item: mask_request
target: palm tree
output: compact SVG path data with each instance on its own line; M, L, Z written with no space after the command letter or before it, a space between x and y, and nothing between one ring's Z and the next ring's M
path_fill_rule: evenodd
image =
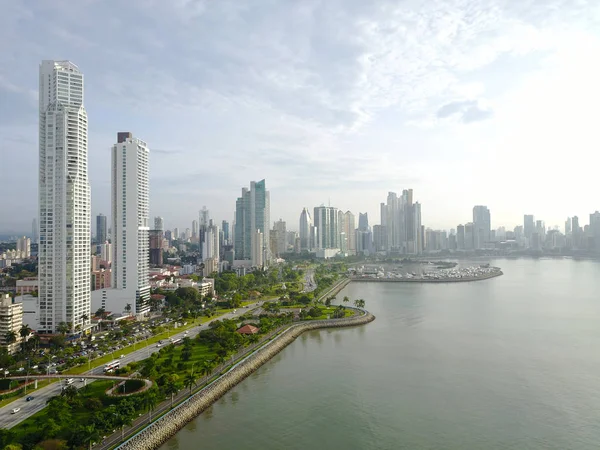
M155 392L148 392L144 397L143 402L144 406L148 409L149 415L149 422L153 421L152 420L152 412L155 408L158 402L157 396Z
M27 324L23 324L20 329L19 331L19 335L24 339L31 334L32 330L31 329Z
M83 434L83 442L88 444L88 448L91 450L93 445L99 438L99 432L93 424L91 424L82 427L80 432Z
M364 299L360 299L360 307L363 308L365 307L365 301Z
M201 371L203 376L207 377L205 379L205 384L207 383L209 375L210 376L211 375L214 368L214 364L212 361L206 360L205 360L202 365Z
M10 331L5 334L5 342L9 345L17 341L17 335L14 331Z
M354 305L355 307L359 307L360 301L359 299L355 299L354 301Z
M343 298L343 302L346 303L348 303L350 300L348 296L344 296Z
M197 385L197 380L192 370L190 373L185 376L184 383L185 387L189 388L190 394L191 397L192 393L192 388Z
M171 396L171 408L173 407L174 397L175 394L178 393L178 386L177 379L178 379L177 375L172 375L165 385L165 392L166 394Z
M132 305L129 303L127 303L125 307L125 311L129 314L131 313L132 309Z

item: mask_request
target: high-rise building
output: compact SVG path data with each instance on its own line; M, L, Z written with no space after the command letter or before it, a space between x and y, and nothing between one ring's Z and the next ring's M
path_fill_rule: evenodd
M523 229L524 235L527 240L531 239L531 235L535 230L535 225L534 216L532 215L524 215L524 220Z
M86 328L90 319L90 278L91 196L88 178L88 127L84 99L83 74L73 62L44 60L39 67L39 256L39 333L54 333L61 323L70 324L73 330L77 328Z
M421 205L417 202L413 204L413 189L403 190L401 197L393 192L388 192L387 204L380 204L382 224L385 226L387 234L387 250L391 252L397 252L403 254L420 254L423 250L424 234L420 231L421 223Z
M568 217L565 223L565 235L570 235L572 230L572 221L570 217Z
M486 206L480 205L476 205L473 209L474 242L474 249L480 249L485 248L485 244L491 242L491 222L490 211Z
M457 244L457 249L460 250L464 250L465 248L465 226L461 224L460 223L457 227L457 236L456 240Z
M164 221L163 217L158 216L154 218L154 229L159 231L164 232Z
M130 132L118 132L117 142L112 148L112 227L113 233L112 286L121 292L109 294L115 297L114 303L107 309L121 313L130 304L132 314L138 315L147 313L150 309L149 301L150 295L149 267L149 148L145 142L132 136Z
M382 252L386 251L387 247L387 233L384 225L373 225L373 238L374 250L377 252Z
M25 236L24 236L17 239L16 248L17 253L19 254L18 258L30 258L31 254L31 249L30 251L31 243L31 239Z
M464 229L464 249L467 250L472 250L476 247L474 247L475 243L475 228L473 223L471 222L465 224Z
M37 219L34 218L32 222L32 232L31 243L34 244L38 244L38 228Z
M107 241L107 242L104 243L99 245L100 249L100 254L101 260L105 261L109 263L112 263L112 256L113 258L112 249L112 244Z
M163 266L163 234L162 230L149 230L149 261L150 265L155 266Z
M358 229L361 231L368 231L369 229L368 213L364 212L366 213L359 213Z
M222 222L222 229L223 235L224 245L229 245L231 244L230 235L230 225L228 221L224 220Z
M206 272L209 273L215 271L219 271L220 251L220 245L219 241L221 233L219 227L213 223L212 219L210 218L204 234L204 240L202 248L203 252L202 256L205 267L209 267L213 269Z
M311 216L306 206L302 211L299 221L299 231L300 243L301 251L309 251L312 249L310 236L311 232L312 221Z
M199 222L197 220L193 220L192 222L191 235L191 240L195 242L196 241L198 241L199 225L198 226Z
M107 220L106 216L101 213L96 218L96 243L102 244L107 241Z
M275 246L276 252L279 257L283 257L283 256L287 251L287 237L286 222L281 219L274 223L273 231L275 235Z
M338 208L325 206L314 207L314 212L313 217L316 230L316 249L340 249L339 235L340 237L338 222Z
M237 199L236 203L234 247L236 260L252 260L252 264L257 267L269 264L271 257L268 239L264 238L269 236L270 222L270 194L266 187L265 179L258 182L251 181L250 189L243 188L241 197ZM262 258L257 258L259 243L255 241L259 239L263 254Z
M178 240L180 238L180 234L179 229L178 227L174 227L172 231L172 236L173 240Z
M357 251L356 235L355 230L356 230L355 221L355 216L349 211L344 212L343 227L343 231L345 234L347 241L346 246L347 248L346 252L350 255L355 255ZM367 221L367 229L368 227L368 219Z
M600 253L600 211L595 211L594 213L590 214L590 218L589 225L591 237L593 241L593 245L592 250L596 251L596 252Z

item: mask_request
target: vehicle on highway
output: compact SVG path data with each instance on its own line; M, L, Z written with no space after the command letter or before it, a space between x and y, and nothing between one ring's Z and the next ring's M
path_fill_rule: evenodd
M31 401L35 398L32 396L28 396L26 399L27 402Z
M120 359L124 358L125 356L126 355L122 354L120 355Z
M106 364L103 369L105 373L109 373L115 370L120 368L120 362L119 360L115 360Z
M15 414L19 412L21 408L17 407L17 408L12 409L11 414Z
M80 382L85 382L85 379L84 378L80 378Z
M67 378L69 379L65 379L67 380L65 381L67 385L71 385L75 380L72 378Z

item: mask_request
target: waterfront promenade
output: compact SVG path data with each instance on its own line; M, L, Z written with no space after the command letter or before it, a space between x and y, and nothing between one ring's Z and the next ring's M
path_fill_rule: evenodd
M286 328L278 335L254 352L233 366L229 371L201 390L184 401L126 441L117 448L125 450L152 450L157 448L174 435L189 422L200 414L227 392L268 361L306 331L324 328L333 328L354 326L366 324L376 319L371 313L360 309L351 308L357 312L354 316L346 318L303 322L291 325ZM116 444L113 436L96 448L102 449L110 448ZM339 289L349 281L344 280L329 291Z

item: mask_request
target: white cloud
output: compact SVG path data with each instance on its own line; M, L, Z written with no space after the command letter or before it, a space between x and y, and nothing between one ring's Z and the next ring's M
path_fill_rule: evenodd
M116 131L128 128L162 151L152 153L152 211L172 218L172 222L188 220L194 204L208 204L218 217L230 217L240 187L265 176L272 189L274 215L295 221L301 207L331 196L348 208L367 210L374 216L387 191L412 187L425 204L423 212L432 225L451 226L469 205L493 200L492 209L507 210L511 199L525 186L477 188L486 195L475 195L472 185L486 182L478 173L494 166L487 160L498 155L496 142L489 143L490 135L510 133L526 111L537 118L553 97L566 103L573 88L583 96L596 84L593 77L562 69L556 61L580 68L596 52L599 7L566 0L509 2L494 0L409 1L313 0L284 2L224 0L216 2L192 0L115 2L58 0L29 10L13 1L5 9L18 21L0 19L0 118L30 124L36 122L35 95L39 59L64 57L74 60L86 74L86 105L90 118L90 151L95 161L102 161ZM107 184L101 182L107 164L92 165L95 212L108 210ZM533 87L545 78L556 79L547 101L514 95L529 76ZM585 123L588 106L578 109L563 121L566 137ZM523 155L524 143L534 139L525 126L520 141L509 144L516 155ZM455 193L456 213L434 193L441 185L446 194ZM581 191L583 185L574 179L572 187ZM7 146L5 136L0 134L0 145ZM539 161L544 151L534 149ZM27 200L35 206L35 195Z

